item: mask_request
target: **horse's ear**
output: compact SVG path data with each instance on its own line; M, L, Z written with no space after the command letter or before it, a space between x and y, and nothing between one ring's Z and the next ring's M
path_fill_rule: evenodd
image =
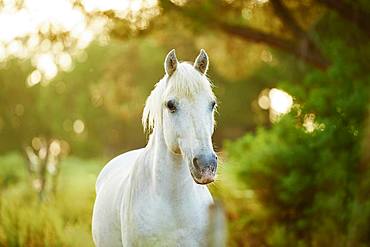
M204 49L201 49L199 54L194 63L194 67L200 72L205 75L208 69L209 61L208 56Z
M165 70L168 76L171 76L175 71L177 67L178 62L176 56L175 49L172 49L167 55L165 59L165 63L164 64Z

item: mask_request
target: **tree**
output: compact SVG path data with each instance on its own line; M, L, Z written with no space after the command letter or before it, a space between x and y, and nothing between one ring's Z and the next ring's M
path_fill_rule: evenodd
M317 68L325 70L330 64L330 62L319 46L318 42L314 40L312 27L317 18L312 11L321 13L320 4L325 6L329 9L338 13L368 35L370 35L370 26L367 21L370 15L370 12L362 9L361 3L327 0L306 2L294 3L288 1L272 0L265 6L259 6L265 10L265 14L268 22L263 23L270 28L267 32L264 28L249 24L242 15L243 11L246 11L253 6L253 2L247 1L194 1L180 6L166 0L162 0L160 5L164 11L164 15L168 14L172 12L185 17L196 23L195 26L206 26L217 29L230 35L239 37L245 40L258 43L262 43L271 47L293 55ZM288 4L295 6L289 8ZM276 29L281 31L276 33ZM303 22L305 26L301 25Z
M259 128L255 134L247 134L237 141L228 143L227 149L231 164L229 172L235 175L241 186L253 192L253 203L259 205L255 211L244 212L245 232L249 233L251 239L269 246L365 246L369 243L370 217L369 198L365 196L369 190L370 174L368 164L368 132L370 127L368 120L370 77L367 58L370 54L369 36L355 28L353 23L344 22L335 13L327 13L317 25L317 35L321 45L332 61L331 67L325 72L309 69L298 84L291 81L281 82L280 86L296 97L296 106L292 111L269 129ZM307 121L312 121L313 129L307 128ZM342 30L347 30L347 36L342 36ZM290 63L292 71L295 65Z

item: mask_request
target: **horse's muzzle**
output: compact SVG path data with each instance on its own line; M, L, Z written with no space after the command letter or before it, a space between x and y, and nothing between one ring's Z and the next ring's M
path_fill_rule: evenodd
M215 178L217 167L217 156L213 153L208 155L203 154L196 156L193 158L192 163L194 169L191 169L191 171L194 181L199 184L207 184L213 182Z

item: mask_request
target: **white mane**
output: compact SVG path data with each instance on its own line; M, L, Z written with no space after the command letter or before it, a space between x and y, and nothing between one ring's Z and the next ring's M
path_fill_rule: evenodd
M149 97L147 98L143 113L142 120L144 131L149 133L153 130L155 126L161 123L161 111L162 105L168 95L171 95L179 97L190 97L198 93L203 92L209 95L210 97L215 98L215 97L212 91L212 85L206 76L197 71L191 63L183 62L178 64L175 72L169 77L167 74L156 84Z

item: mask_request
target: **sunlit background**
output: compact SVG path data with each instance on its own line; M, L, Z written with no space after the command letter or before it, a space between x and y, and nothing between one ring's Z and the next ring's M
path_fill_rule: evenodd
M228 222L228 246L366 246L370 242L369 171L369 109L370 5L368 1L326 0L291 1L287 0L204 0L198 1L176 0L0 0L0 246L91 246L90 222L96 176L107 161L120 153L144 146L146 141L140 122L144 102L154 85L164 75L163 60L168 51L174 47L180 60L193 61L202 47L206 50L210 58L209 76L214 84L219 106L214 143L223 160L219 170L219 181L210 187L215 197L223 203Z

